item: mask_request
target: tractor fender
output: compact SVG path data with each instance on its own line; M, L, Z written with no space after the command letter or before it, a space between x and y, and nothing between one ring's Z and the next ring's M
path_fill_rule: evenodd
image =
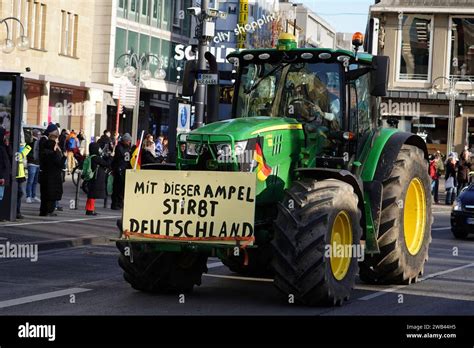
M353 187L354 191L358 197L358 206L361 212L361 224L365 235L365 228L366 224L363 187L362 181L352 173L346 170L323 168L314 167L316 168L300 168L295 170L300 174L300 176L314 179L319 180L334 179L339 180L348 184Z
M373 180L382 182L388 179L393 168L395 162L401 149L404 144L416 146L417 147L424 151L426 161L429 156L425 141L417 135L405 132L395 132L388 140L385 145L379 158Z

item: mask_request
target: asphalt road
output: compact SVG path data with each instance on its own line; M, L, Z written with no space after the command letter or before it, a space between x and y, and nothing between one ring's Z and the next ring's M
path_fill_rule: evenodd
M310 308L283 302L270 279L255 279L243 278L231 272L216 259L208 259L209 273L204 275L202 285L183 299L176 295L150 295L133 290L123 279L117 260L118 253L113 244L93 245L41 251L37 263L24 259L0 259L0 315L202 315L398 315L474 315L474 237L464 241L455 240L449 229L449 209L437 205L434 209L435 220L432 231L433 239L430 250L430 258L426 266L423 280L409 286L372 286L361 283L358 279L350 301L340 308ZM112 219L78 221L69 224L76 229L86 229L92 233L113 233L115 227Z

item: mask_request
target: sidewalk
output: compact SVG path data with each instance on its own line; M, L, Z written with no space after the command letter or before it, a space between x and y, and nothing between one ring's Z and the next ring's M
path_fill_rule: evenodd
M0 222L0 244L7 243L38 244L39 251L44 250L77 246L83 245L108 243L110 238L118 237L116 221L121 215L121 211L114 211L110 209L110 196L108 200L108 209L104 208L103 200L96 200L96 206L97 216L85 216L86 194L80 190L78 200L77 209L73 209L75 196L75 188L70 176L66 176L66 181L63 185L64 193L60 204L64 211L56 211L57 217L39 217L39 203L26 204L26 197L23 197L21 210L24 219L13 222ZM39 185L37 189L39 196Z

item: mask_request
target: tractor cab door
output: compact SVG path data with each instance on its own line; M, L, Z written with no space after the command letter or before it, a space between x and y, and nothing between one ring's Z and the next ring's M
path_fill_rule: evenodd
M356 154L355 158L359 158L361 152L366 142L370 140L372 132L371 132L376 126L374 111L374 99L370 93L370 74L365 74L350 82L350 92L349 102L350 106L349 125L350 131L356 135L356 140L352 153Z

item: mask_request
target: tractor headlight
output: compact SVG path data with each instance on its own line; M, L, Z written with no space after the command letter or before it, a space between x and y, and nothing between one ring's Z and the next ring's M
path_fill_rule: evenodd
M247 140L243 141L239 141L234 143L234 149L233 153L232 153L230 144L220 144L216 145L217 153L218 155L223 156L241 156L245 151L247 144Z
M458 200L456 200L453 208L454 211L462 211L462 203Z

